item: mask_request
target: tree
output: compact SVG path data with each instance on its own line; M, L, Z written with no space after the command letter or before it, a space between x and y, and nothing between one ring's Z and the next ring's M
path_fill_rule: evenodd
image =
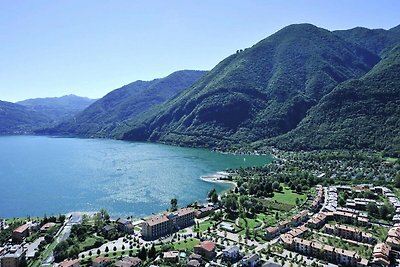
M216 193L216 189L214 188L212 189L208 192L208 198L211 202L212 196Z
M376 203L371 202L367 204L366 209L369 215L374 217L378 217L379 213L379 210L376 204Z
M395 187L400 188L400 173L398 173L395 177L394 181L395 185Z
M144 261L147 259L147 251L145 247L143 246L139 252L138 255L139 258Z
M217 193L215 190L213 194L211 197L211 202L215 204L219 202L219 198Z
M274 181L276 182L273 182L272 186L273 190L278 191L280 186L280 185L278 181Z
M178 200L176 198L172 198L170 202L171 206L170 210L172 211L176 211L178 207Z
M154 259L156 256L156 250L154 244L152 244L152 245L148 252L148 257L152 259Z

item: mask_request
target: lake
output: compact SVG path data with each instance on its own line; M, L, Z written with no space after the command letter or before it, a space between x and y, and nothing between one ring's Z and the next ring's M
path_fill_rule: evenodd
M176 197L181 207L195 201L205 201L209 189L216 188L219 192L228 189L230 185L210 183L201 180L200 176L210 174L230 168L234 168L267 164L273 160L271 156L230 155L213 152L205 149L184 148L152 143L129 142L100 139L56 138L37 136L0 136L0 218L6 217L56 215L73 211L95 211L105 207L113 217L128 216L140 217L163 211L169 207L171 198Z

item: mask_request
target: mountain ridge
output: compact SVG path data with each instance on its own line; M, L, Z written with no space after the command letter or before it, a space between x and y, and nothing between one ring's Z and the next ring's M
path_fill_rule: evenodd
M357 45L348 42L329 31L310 24L298 24L288 26L241 52L232 55L223 60L200 81L164 105L158 110L153 110L139 120L128 122L132 129L121 135L124 140L157 141L182 145L209 146L223 146L241 142L248 143L267 136L272 137L286 132L296 127L311 106L315 105L321 97L331 90L340 82L363 75L379 61L379 56Z

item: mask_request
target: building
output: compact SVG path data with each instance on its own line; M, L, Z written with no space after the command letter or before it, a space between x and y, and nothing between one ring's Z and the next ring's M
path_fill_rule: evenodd
M48 230L56 225L57 224L53 222L49 222L45 224L40 228L40 232L47 232Z
M248 267L254 267L259 265L260 263L260 257L258 255L254 254L249 254L251 255L245 255L241 261L241 266Z
M212 259L214 258L216 254L215 252L216 246L214 242L210 241L203 241L198 245L194 246L194 253L197 254L198 254L208 259Z
M285 234L280 237L286 249L295 251L304 255L311 256L346 266L368 266L368 260L360 257L355 251L351 251L337 248L327 245L303 239L298 237L294 237L289 234Z
M76 259L72 260L64 261L58 264L59 267L80 267L80 261L79 259Z
M196 211L195 213L195 217L199 219L202 218L203 218L213 213L214 212L214 208L209 206L205 207L203 207Z
M17 243L21 243L25 238L29 236L29 224L24 224L15 229L12 233L12 238L13 242Z
M280 232L278 227L267 227L266 230L265 236L267 240L271 240L277 236Z
M134 226L130 220L123 219L119 219L116 221L117 225L117 229L125 233L132 234L134 231Z
M118 267L136 267L141 265L141 259L140 259L136 257L123 257L123 258L115 263L115 266Z
M102 232L104 236L108 236L112 234L115 230L115 227L112 225L107 225L102 228Z
M328 217L327 213L322 212L320 213L319 213L313 217L307 222L307 226L309 226L311 228L318 229L322 227L326 222Z
M23 247L19 245L16 245L11 247L5 248L3 248L3 251L0 257L0 266L3 267L18 267L21 262L25 257L26 253L26 251Z
M142 223L142 236L144 239L151 240L164 236L194 224L195 211L191 208L184 208L176 211L177 212L170 213L166 215L165 214L156 216L149 219Z
M223 253L223 258L231 262L236 262L240 257L240 251L238 246L231 246L226 248L222 251Z
M102 267L106 266L110 264L110 258L106 257L98 257L92 260L92 266L95 267Z
M390 265L390 261L389 257L391 249L392 248L385 243L379 243L374 247L373 252L372 266L386 266Z
M314 188L316 188L316 196L312 203L310 205L310 209L315 212L316 211L320 208L324 198L324 191L322 186L320 185L318 185Z
M193 260L189 260L188 264L187 262L187 267L200 267L201 265L201 264L198 260L192 259Z
M163 260L168 261L166 262L174 263L178 262L179 258L179 251L167 251L169 252L164 252L163 255Z
M386 240L386 243L394 250L400 250L400 227L392 227L388 232L388 236Z
M370 234L362 231L356 228L345 225L338 224L334 225L330 225L329 224L325 225L325 231L326 233L342 237L343 238L352 240L360 242L372 244L376 242L376 239Z

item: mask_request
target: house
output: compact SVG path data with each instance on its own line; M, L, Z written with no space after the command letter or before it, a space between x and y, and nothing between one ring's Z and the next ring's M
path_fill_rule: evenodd
M271 240L276 237L279 233L279 228L277 227L267 227L266 230L265 237L267 240Z
M293 216L291 220L291 226L297 226L301 224L303 222L308 219L308 216L309 210L304 210L299 213Z
M390 261L389 256L391 249L392 248L385 243L379 243L374 247L373 252L372 266L386 266L390 265Z
M22 259L26 255L26 251L22 246L18 245L15 245L10 247L4 248L2 250L2 254L0 254L0 266L3 267L18 267Z
M110 264L110 258L106 257L98 257L92 260L92 266L95 267L102 267L106 266Z
M192 259L194 260L189 260L188 264L187 262L187 267L200 267L201 265L201 264L198 260Z
M279 226L277 226L280 232L280 233L284 233L288 231L289 229L290 231L290 221L288 220L283 220L285 221L281 221L278 225Z
M203 241L198 245L194 246L194 253L197 254L201 255L206 258L208 259L212 259L214 258L216 254L215 252L216 246L214 242L210 241Z
M166 262L171 262L175 263L178 262L179 258L179 251L168 251L163 253L163 260L168 261Z
M73 259L75 260L70 260L64 261L58 264L58 267L80 267L80 260L78 259Z
M240 255L240 251L238 246L231 246L226 248L222 251L223 253L223 258L227 260L232 262L236 262L239 259Z
M196 211L195 213L195 217L199 219L202 218L203 218L213 213L214 212L214 208L210 206L206 206L208 207L203 207Z
M21 243L24 239L25 238L29 236L29 224L24 224L15 229L12 233L12 238L13 242L17 243Z
M108 236L114 232L115 231L115 227L112 225L107 225L102 228L102 232L104 236Z
M136 267L141 265L141 259L140 259L136 257L123 257L123 258L115 263L115 266L118 267Z
M386 242L391 248L395 250L399 250L400 248L400 227L392 227L388 232L388 238L387 236Z
M121 231L126 233L131 234L134 232L134 227L131 221L124 219L119 219L116 221L117 225L117 229Z
M170 213L156 216L149 219L142 223L142 231L141 231L143 239L152 240L164 236L194 224L195 212L193 208L182 208L184 209L179 209L175 212Z
M307 223L307 227L308 226L311 228L318 229L320 228L326 223L327 219L327 213L322 212L320 213L319 213L315 216L310 219Z
M48 230L56 225L57 224L53 222L49 222L45 224L40 228L40 232L47 232Z
M241 266L250 267L254 267L259 265L260 263L260 257L258 255L254 254L249 254L251 255L245 255L241 261Z

